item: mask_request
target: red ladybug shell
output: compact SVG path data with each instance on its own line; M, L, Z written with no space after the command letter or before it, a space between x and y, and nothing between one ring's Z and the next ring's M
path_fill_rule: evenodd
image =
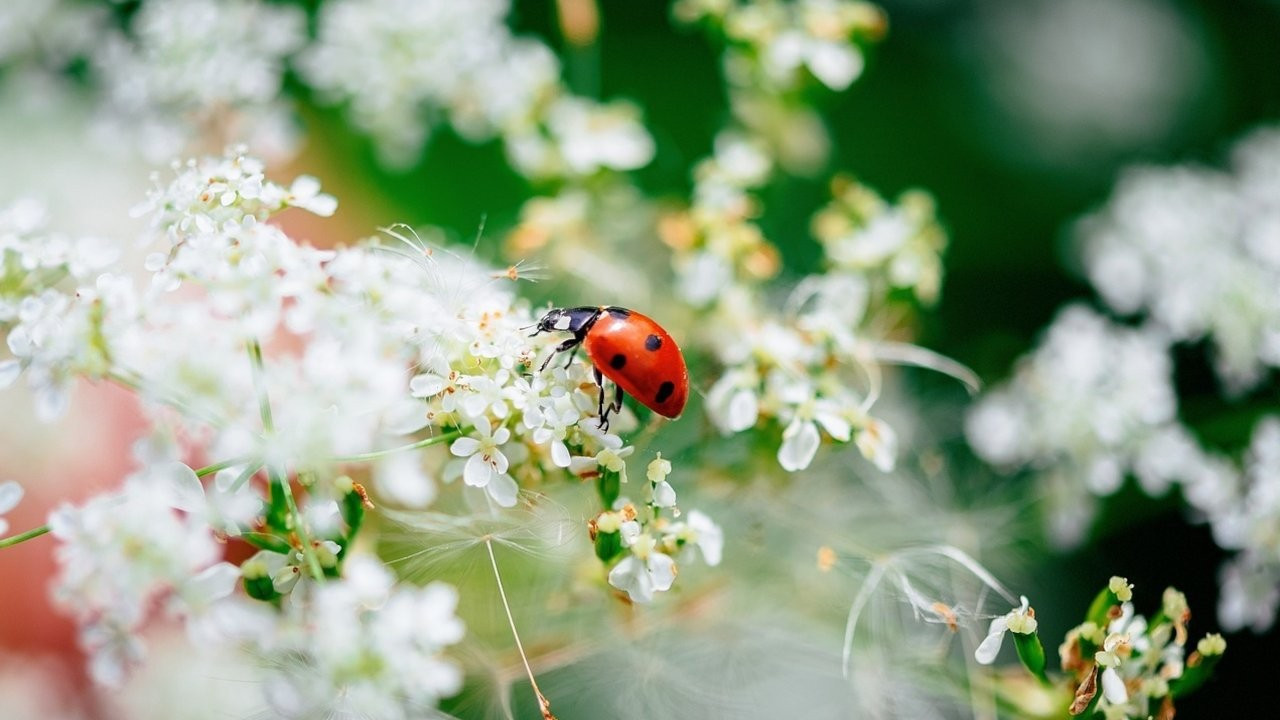
M583 344L590 359L602 374L648 408L668 418L677 418L682 412L688 399L688 371L680 349L668 333L649 317L632 310L625 316L609 312L602 312L586 334Z

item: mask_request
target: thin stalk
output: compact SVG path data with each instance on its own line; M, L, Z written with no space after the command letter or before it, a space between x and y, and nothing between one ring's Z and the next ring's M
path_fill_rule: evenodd
M43 525L22 533L5 538L0 539L0 548L17 545L28 540L47 534L50 530L49 525Z
M202 478L208 475L216 473L227 468L252 462L255 459L251 456L243 456L212 464L195 470L196 476Z
M462 428L401 446L384 450L340 456L335 456L328 459L335 462L360 462L374 460L396 453L419 449L450 441L461 436L471 428Z
M289 514L293 521L293 529L297 533L303 556L313 577L318 581L323 580L323 570L315 553L308 533L294 497L289 480L275 465L267 464L267 471L270 482L278 484L282 491ZM274 434L274 425L268 392L265 383L265 371L261 347L255 338L249 342L247 347L253 369L254 384L259 403L260 414L265 434L269 436Z
M486 537L485 541L498 589L515 643L539 705L544 720L556 720L555 716L551 713L549 701L541 691L538 685L519 636L503 585L490 537Z
M324 579L323 570L316 555L301 515L295 500L288 478L280 476L273 467L268 466L268 475L272 482L278 482L283 492L287 507L291 516L294 520L294 529L302 546L303 556L313 577L319 581Z

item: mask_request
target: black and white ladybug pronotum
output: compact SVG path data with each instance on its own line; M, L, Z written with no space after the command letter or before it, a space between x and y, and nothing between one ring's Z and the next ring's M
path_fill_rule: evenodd
M623 392L628 393L654 412L669 418L676 418L683 412L688 396L688 371L680 349L668 333L649 317L629 309L613 306L553 308L540 319L534 334L557 331L571 333L572 337L561 343L542 365L543 371L557 353L571 351L569 363L579 347L583 347L594 366L596 382L600 385L599 409L602 430L608 428L608 414L621 410ZM612 381L616 389L614 400L606 406L603 377Z

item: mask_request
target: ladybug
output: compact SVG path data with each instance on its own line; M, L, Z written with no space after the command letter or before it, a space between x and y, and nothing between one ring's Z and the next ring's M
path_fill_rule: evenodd
M624 392L630 394L651 410L668 418L678 418L688 399L688 372L682 353L670 335L652 319L636 311L614 306L552 308L540 320L532 337L544 332L570 332L573 336L560 343L540 367L541 373L558 353L570 351L567 369L580 347L584 348L594 367L595 380L600 387L599 404L600 428L607 431L609 413L621 411ZM614 400L606 406L604 382L605 376L615 384Z

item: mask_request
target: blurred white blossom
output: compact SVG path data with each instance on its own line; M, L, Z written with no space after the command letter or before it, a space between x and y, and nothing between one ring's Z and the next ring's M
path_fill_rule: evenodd
M319 12L316 42L297 60L302 75L323 98L346 104L352 123L374 136L384 161L396 167L414 163L436 122L446 118L462 135L479 141L534 122L542 104L557 92L560 68L557 58L539 41L514 37L504 23L509 7L507 0L480 0L460 4L443 0L339 0L325 3Z
M166 0L142 2L125 31L109 31L92 50L92 68L103 87L105 114L102 119L114 136L130 137L152 160L166 159L192 147L197 142L249 142L258 153L287 154L294 142L290 107L280 100L287 58L302 47L306 40L305 16L302 9L252 0ZM198 134L211 131L222 134L210 138Z
M0 482L0 539L8 534L9 526L8 521L4 519L3 515L13 509L22 499L24 491L21 485L14 481Z
M1019 362L1012 380L989 391L967 417L966 431L970 444L984 460L1007 470L1026 468L1041 472L1049 486L1050 512L1059 518L1050 522L1055 541L1068 545L1080 542L1091 516L1092 496L1110 495L1120 487L1127 473L1137 469L1152 474L1146 481L1152 487L1168 487L1167 472L1186 478L1187 466L1167 466L1148 460L1147 445L1168 442L1177 409L1166 337L1157 330L1119 328L1084 306L1072 305L1060 312L1035 350Z
M1124 176L1105 207L1080 225L1089 279L1112 308L1123 315L1143 312L1161 325L1177 341L1194 342L1206 337L1212 341L1216 370L1229 390L1240 391L1257 385L1267 367L1280 367L1280 250L1280 178L1275 169L1280 163L1280 129L1262 129L1240 141L1234 148L1232 173L1192 167L1138 168Z
M431 712L440 698L455 694L462 685L462 669L443 655L443 651L463 638L465 627L455 615L459 596L454 588L438 583L419 588L399 584L379 560L358 555L350 560L343 578L308 587L305 596L292 595L280 623L263 636L253 638L254 651L267 658L274 668L265 682L266 701L279 717L296 718L354 714L382 718L414 718Z
M233 565L219 561L221 551L210 527L197 515L180 515L170 501L173 472L191 472L183 466L166 464L145 468L129 477L120 491L98 495L79 508L66 505L54 511L49 520L50 531L59 542L56 553L60 572L53 589L55 599L73 615L80 626L80 643L90 655L89 670L94 680L107 686L120 686L130 667L144 660L144 648L137 634L156 600L168 597L167 612L191 620L231 593L239 573Z
M1257 632L1264 632L1273 626L1280 604L1280 418L1268 416L1257 424L1245 461L1241 487L1230 502L1221 504L1209 515L1215 539L1224 548L1239 552L1222 570L1220 580L1219 619L1225 629L1232 630L1250 627Z

